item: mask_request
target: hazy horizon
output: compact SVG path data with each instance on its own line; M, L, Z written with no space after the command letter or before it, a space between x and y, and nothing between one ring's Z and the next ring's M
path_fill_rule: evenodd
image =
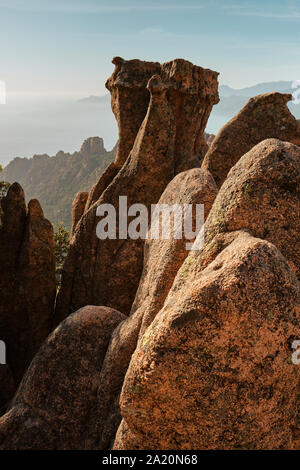
M16 156L30 157L35 153L47 153L51 155L62 149L67 152L77 151L84 139L92 135L101 135L108 150L115 144L117 137L117 127L111 111L103 117L95 108L82 107L80 111L74 103L91 95L100 96L106 94L105 82L115 68L111 62L114 56L163 62L181 57L203 67L219 71L219 84L241 89L258 83L300 80L299 54L300 22L300 3L292 0L247 0L236 2L232 0L152 0L148 1L122 0L0 0L0 14L1 22L0 37L2 46L0 80L6 83L7 105L0 105L0 164L5 165ZM225 121L212 115L207 131L215 133Z

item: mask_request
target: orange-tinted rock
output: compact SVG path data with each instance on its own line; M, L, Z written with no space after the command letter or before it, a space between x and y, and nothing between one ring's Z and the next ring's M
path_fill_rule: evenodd
M81 218L84 212L89 193L87 192L78 192L72 204L72 219L71 236L74 234L77 224Z
M299 270L299 250L300 206L299 201L300 149L294 145L270 138L256 146L233 167L217 196L205 225L205 245L201 251L191 253L180 268L162 309L140 338L124 383L121 398L121 408L124 419L119 429L115 443L117 449L141 448L150 449L247 448L292 448L297 446L295 437L300 428L297 416L297 366L291 362L293 340L299 338L299 283L295 275ZM249 234L250 229L256 236L269 240L258 239Z
M80 153L85 154L91 155L96 154L101 154L105 152L104 143L102 138L98 137L90 137L84 141L81 147L80 152Z
M287 259L291 267L299 277L300 271L300 242L299 238L300 228L300 148L292 144L274 139L268 139L255 146L251 151L244 155L232 169L219 192L209 216L205 228L205 236L207 241L211 240L217 233L234 231L242 228L250 230L255 236L266 239L275 245Z
M132 308L132 313L139 309L143 317L140 333L141 336L151 323L162 306L172 285L178 270L189 253L187 249L187 240L184 236L180 240L173 239L173 232L170 240L146 240L144 251L144 267L139 286ZM160 199L159 204L166 204L170 206L178 203L182 208L184 204L193 204L194 208L196 204L202 204L204 207L204 221L210 212L210 211L218 191L215 183L210 173L198 168L179 173L169 184ZM193 213L193 230L195 230L195 210ZM193 238L190 242L194 242Z
M99 382L99 373L112 331L126 317L117 311L104 307L87 306L71 315L50 335L35 357L28 370L15 397L11 410L0 419L0 449L56 449L82 449L86 448L85 442L88 437L86 431L88 422L95 410L97 389Z
M32 200L26 208L23 189L16 182L10 186L7 196L1 200L2 211L0 234L0 261L2 272L0 279L0 339L6 343L7 361L12 373L16 386L21 379L27 366L35 353L50 331L53 313L55 293L55 264L53 227L43 216L43 212L37 200Z
M293 447L291 426L295 425L295 413L297 401L298 367L291 362L291 342L300 335L299 317L300 287L297 279L279 250L269 242L254 237L244 231L218 235L218 243L210 242L216 255L205 268L201 263L201 252L191 254L182 266L163 308L140 339L125 378L120 401L123 420L116 437L114 449L279 449Z
M120 168L125 162L131 150L140 127L146 115L150 99L150 95L147 89L147 84L150 78L159 72L160 68L160 64L156 62L148 62L137 60L125 60L119 57L115 57L112 62L116 67L111 77L107 80L106 85L111 94L111 102L112 110L118 123L119 137L117 153L115 163Z
M188 169L200 166L201 162L198 158L202 155L199 153L198 142L203 140L204 132L213 105L219 102L217 72L202 68L182 59L176 59L161 65L161 75L164 82L168 87L167 96L172 107L176 125L175 142L175 174Z
M149 209L151 205L156 203L170 180L179 172L200 165L195 155L195 140L201 129L203 133L206 120L213 104L218 101L217 84L217 73L195 66L189 62L179 59L161 65L136 61L125 61L118 58L114 60L116 68L107 85L112 93L112 105L119 124L119 145L116 160L107 170L89 196L85 213L77 227L63 271L61 290L58 297L56 316L56 322L60 321L77 308L90 303L110 306L128 314L135 296L142 270L143 254L143 240L98 240L96 236L96 209L101 203L113 204L118 214L119 196L127 195L128 199L128 206L141 203ZM145 117L141 125L142 115L138 119L135 111L150 93L151 97L144 105ZM128 133L132 137L133 147L127 159L128 146L125 137ZM145 83L149 73L151 77L146 90ZM153 75L157 68L159 73Z
M229 171L242 156L258 143L268 138L274 138L300 145L300 124L290 112L286 104L293 98L290 94L271 93L251 98L241 111L219 131L204 159L203 167L208 169L212 174L219 188L226 178Z
M154 240L148 239L145 244L144 253L144 266L139 288L131 312L131 316L119 325L114 332L104 361L100 376L100 383L98 393L98 406L95 418L98 426L95 426L97 446L105 449L112 442L120 420L120 415L118 399L126 371L137 343L138 338L152 321L162 306L179 268L189 252L186 248L187 241L184 237L180 239L174 239L174 233L171 229L171 240ZM159 200L159 204L166 204L170 206L178 204L183 208L183 204L204 204L204 216L207 217L217 192L217 188L210 174L198 168L196 168L179 174L170 182ZM195 230L195 214L193 230Z

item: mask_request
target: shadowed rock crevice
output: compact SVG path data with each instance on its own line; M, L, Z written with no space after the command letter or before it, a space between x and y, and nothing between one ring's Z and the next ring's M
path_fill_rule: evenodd
M295 425L298 373L297 369L288 359L291 351L286 338L299 336L299 283L286 261L275 246L267 242L253 237L245 232L235 232L233 241L204 269L198 273L191 271L182 283L175 282L162 310L158 314L139 342L124 381L120 402L123 420L116 436L114 449L280 449L293 447L291 426Z

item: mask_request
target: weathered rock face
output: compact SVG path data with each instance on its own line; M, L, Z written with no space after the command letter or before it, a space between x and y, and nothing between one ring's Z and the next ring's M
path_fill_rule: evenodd
M72 219L71 236L73 235L78 222L81 218L84 212L89 193L87 192L78 192L72 204Z
M278 247L281 252L287 259L292 269L299 278L300 272L300 242L299 238L300 228L300 147L274 139L268 139L255 146L251 151L244 155L232 169L218 194L211 212L208 218L205 228L205 236L207 241L212 240L217 233L233 231L243 228L249 229L255 236L266 239Z
M250 99L249 101L239 113L220 130L209 149L204 159L203 166L211 172L218 186L222 185L229 171L242 156L258 143L268 138L274 138L300 145L300 124L290 112L286 105L292 98L290 94L270 93L271 94L260 95Z
M116 67L111 77L107 80L106 85L111 94L111 100L112 110L117 120L119 132L119 137L117 153L115 163L119 169L125 162L131 150L140 127L146 115L150 99L150 95L147 86L149 79L160 71L160 64L156 62L149 62L137 60L125 60L119 57L115 57L112 62Z
M126 376L121 395L121 408L123 420L116 437L114 449L273 449L292 448L292 428L296 421L298 369L291 361L291 342L300 335L299 318L299 283L287 262L276 247L270 243L253 237L244 231L227 234L222 234L205 249L216 256L212 259L206 254L207 267L201 266L201 253L189 255L182 267L162 310L158 314L139 342Z
M151 205L156 203L170 180L179 172L187 168L199 166L199 161L195 156L195 140L204 127L212 105L218 101L217 86L217 73L195 66L188 62L178 59L162 65L137 61L124 61L115 58L116 70L107 85L112 92L112 106L117 117L120 131L119 146L115 163L109 167L89 196L86 206L86 211L77 227L71 245L70 251L63 270L62 285L58 298L56 314L56 322L60 321L73 311L86 304L101 304L116 308L126 314L130 312L142 270L143 254L143 240L99 240L96 236L96 208L101 204L111 204L116 208L118 217L119 196L127 196L128 207L134 204L143 204L149 209ZM124 142L126 134L131 134L135 144L124 164L127 148ZM142 101L147 112L141 125L142 115L137 121L136 108L140 107ZM145 90L146 79L151 77ZM126 104L128 99L132 100L131 104ZM136 93L136 88L144 90ZM153 75L157 68L159 74ZM137 135L134 141L134 134L138 131ZM122 169L117 168L123 163Z
M116 327L125 317L117 311L104 307L87 306L67 318L48 338L35 357L28 370L13 401L12 409L0 419L0 449L56 449L82 449L86 448L85 442L88 437L86 430L87 425L95 408L97 387L99 383L99 373L111 334Z
M299 282L295 275L299 270L299 250L297 234L300 227L299 181L300 149L292 144L270 139L261 143L241 158L231 171L216 198L205 225L205 247L200 251L189 254L179 271L161 310L141 335L126 376L121 395L121 408L123 419L118 431L115 443L115 449L149 448L153 449L246 448L293 448L295 431L300 428L297 407L298 369L291 361L291 344L299 335Z
M81 147L80 152L83 154L93 155L94 154L100 154L105 153L104 142L102 138L98 137L90 137L84 141Z
M55 293L55 272L54 239L52 225L44 218L43 213L38 201L31 200L26 208L23 189L15 182L10 187L6 197L1 200L2 212L0 234L0 263L2 271L0 282L1 297L0 302L0 339L6 343L7 353L7 361L16 386L21 379L27 366L41 344L50 332L53 313Z
M126 371L137 344L138 338L152 321L162 306L179 268L189 252L186 248L187 239L174 239L174 233L171 229L172 236L170 240L154 240L148 239L145 244L144 253L144 266L139 288L131 312L131 316L119 325L114 332L102 367L98 392L98 401L97 412L95 416L96 425L92 424L95 432L94 445L102 449L109 447L113 440L120 421L119 396ZM159 200L159 204L166 204L170 206L178 204L183 208L183 204L204 204L204 216L207 217L217 192L217 188L210 174L198 168L196 168L179 174L170 182ZM195 215L193 229L195 229Z

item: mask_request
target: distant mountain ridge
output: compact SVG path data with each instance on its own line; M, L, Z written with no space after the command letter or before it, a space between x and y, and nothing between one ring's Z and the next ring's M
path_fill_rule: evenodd
M1 174L1 179L11 183L16 181L21 184L25 192L27 201L36 197L40 202L43 208L45 217L55 224L62 222L69 229L71 225L71 207L73 199L78 191L89 190L93 184L97 181L106 168L114 159L116 148L109 152L104 149L103 139L97 137L93 137L85 140L81 147L80 151L72 154L60 151L54 156L50 156L46 154L38 155L34 155L31 159L17 157L6 166Z
M240 89L235 89L230 87L226 85L221 85L219 88L219 92L220 96L226 97L231 96L243 96L252 97L257 95L276 91L283 93L291 92L292 88L292 81L278 81L274 82L269 82L259 83L253 86Z
M237 89L232 88L226 85L220 85L219 88L220 103L213 107L209 123L209 125L213 125L212 130L209 126L207 131L215 133L219 130L216 124L213 124L214 120L220 123L220 127L226 123L230 119L245 105L250 98L261 94L273 92L288 93L292 94L296 90L292 87L293 81L277 81L273 82L269 82L259 83L253 86ZM110 106L110 95L109 94L102 96L91 96L80 100L81 103L90 104L98 104ZM300 117L300 105L296 105L291 101L288 106L290 110L298 120Z
M110 103L110 95L108 94L101 96L96 95L92 95L88 97L80 99L79 102L82 103L89 103L91 104L96 103L94 104L103 103Z
M15 158L6 166L1 174L1 179L10 182L18 181L24 189L27 199L36 198L40 201L46 216L53 223L63 222L69 229L71 225L71 207L73 199L77 192L88 190L99 178L110 162L114 160L116 148L107 153L104 147L103 140L99 137L85 139L80 150L71 154L60 151L51 157L47 154L35 155L31 158ZM223 84L219 88L220 102L213 109L208 124L206 133L215 133L237 113L247 102L251 97L261 94L276 91L283 93L293 93L292 81L262 82L254 86L241 89L234 89ZM107 121L114 119L111 111L110 94L102 96L90 96L69 105L68 111L64 116L68 119L70 115L83 116L87 127L92 120L95 126L95 117L100 126ZM300 106L290 102L288 106L295 118L300 119ZM40 134L37 129L35 134Z
M254 86L248 87L241 89L234 89L226 85L221 85L219 88L220 101L213 109L211 118L223 118L223 121L231 119L247 102L251 98L258 95L273 92L287 93L292 94L296 90L292 87L293 81L278 81L276 82L272 82L260 83ZM298 119L300 118L300 106L291 101L288 106L292 114ZM224 121L221 125L225 124Z

